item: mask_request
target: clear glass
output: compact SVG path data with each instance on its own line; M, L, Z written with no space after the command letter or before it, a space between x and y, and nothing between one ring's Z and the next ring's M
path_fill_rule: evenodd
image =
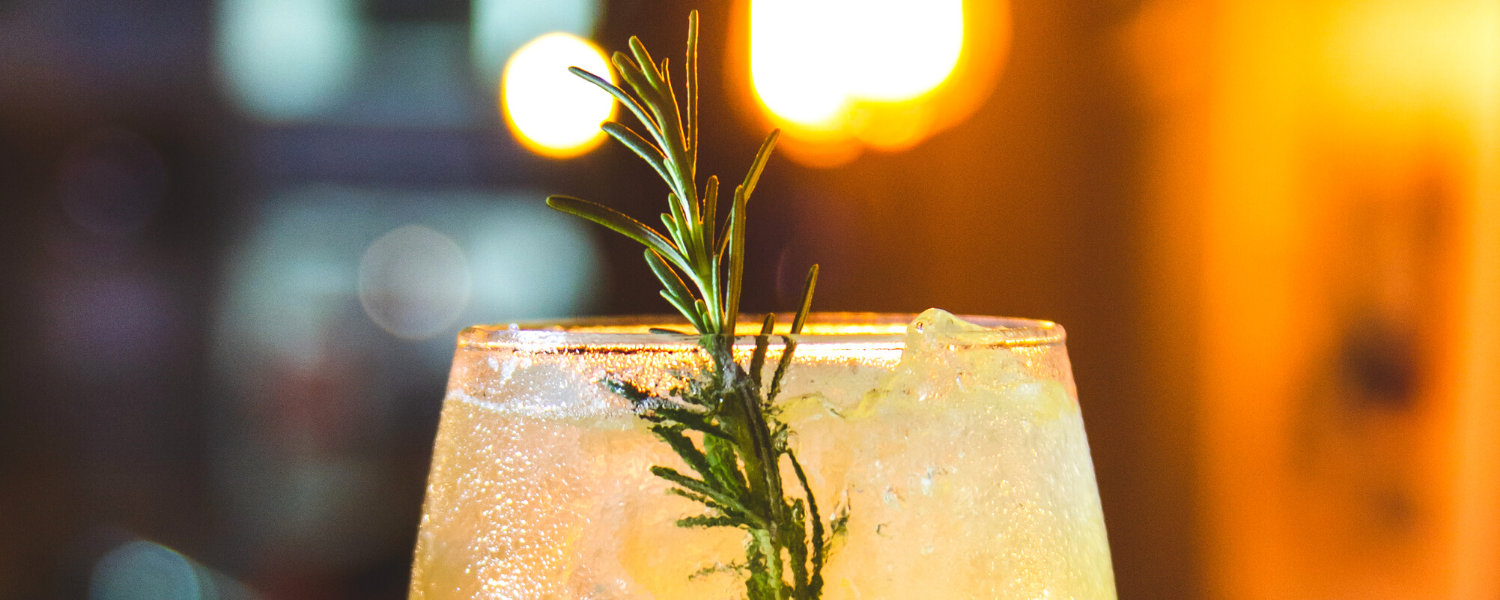
M1061 327L1050 322L963 316L984 329L961 331L907 325L915 315L821 314L812 317L797 342L775 413L792 431L787 441L806 470L807 485L827 514L847 510L847 534L833 541L823 575L822 599L1115 598L1112 569L1098 493ZM630 381L645 389L666 390L700 370L706 356L696 337L649 332L652 327L687 329L681 322L639 318L572 321L531 328L473 327L460 334L439 429L413 568L411 599L714 599L745 598L744 575L726 566L745 558L746 532L734 528L680 528L676 520L703 512L703 505L667 492L672 485L650 472L654 464L687 471L682 459L652 433L631 403L602 384L608 377ZM732 350L738 364L749 364L758 342L747 325ZM780 335L769 338L766 362L773 365L787 344Z

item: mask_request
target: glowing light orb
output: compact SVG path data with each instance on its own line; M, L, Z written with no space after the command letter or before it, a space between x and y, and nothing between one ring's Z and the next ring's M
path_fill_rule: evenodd
M613 116L616 104L610 95L570 73L567 67L576 66L611 80L613 76L604 54L589 42L570 34L557 32L538 37L516 51L507 62L501 84L501 102L507 123L517 139L534 152L557 158L577 156L595 148L604 137L598 125Z
M964 13L962 0L930 0L918 3L889 0L754 0L750 11L750 66L754 90L766 108L779 117L793 123L814 128L842 128L851 106L865 101L902 102L916 99L940 86L954 70L964 45Z
M867 148L890 152L907 149L968 118L984 103L997 79L1010 45L1010 14L1008 0L751 0L731 31L744 33L730 53L732 68L745 73L741 105L784 133L778 150L803 165L829 168L855 159ZM731 78L731 87L741 78Z
M505 61L526 42L548 32L566 32L586 38L591 35L603 11L602 0L548 0L544 3L533 0L471 0L470 57L478 79L489 90L497 90Z
M348 88L356 73L363 30L358 20L359 4L354 0L224 0L218 3L217 44L219 67L223 82L239 108L251 116L268 122L284 122L312 118L335 105Z
M149 598L171 600L197 600L205 597L202 582L192 563L181 555L165 547L145 541L132 541L124 544L109 552L95 565L88 597L106 600L133 600Z

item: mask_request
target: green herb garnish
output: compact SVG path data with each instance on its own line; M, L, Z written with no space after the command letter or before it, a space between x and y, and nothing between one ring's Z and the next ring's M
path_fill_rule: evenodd
M548 206L604 225L645 245L645 258L664 288L660 293L692 323L710 360L701 373L660 398L624 380L606 376L605 385L630 400L658 438L669 445L692 473L655 465L651 473L675 485L668 491L701 504L706 512L677 520L680 527L732 527L747 531L744 561L728 565L744 575L748 600L812 600L821 597L822 572L835 538L845 533L849 513L842 508L825 524L803 467L788 444L791 432L774 403L809 311L818 269L810 268L798 310L768 386L763 377L775 315L766 315L747 370L735 361L732 351L743 275L746 207L780 133L773 130L758 151L743 182L735 188L728 213L721 225L717 212L718 178L709 175L702 194L698 193L696 167L698 147L697 11L689 13L684 116L671 83L666 58L658 66L636 36L629 39L631 55L616 51L612 62L633 94L592 73L573 67L569 71L609 92L637 118L650 139L618 122L605 122L600 128L644 159L667 182L669 211L661 215L666 236L622 213L596 203L564 196L548 196ZM789 495L782 477L783 465L790 467L800 491Z

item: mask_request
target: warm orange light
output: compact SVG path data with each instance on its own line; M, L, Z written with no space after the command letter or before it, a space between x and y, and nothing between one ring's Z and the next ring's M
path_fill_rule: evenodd
M1178 403L1193 408L1199 450L1194 477L1205 595L1226 598L1500 598L1500 402L1500 187L1500 6L1492 0L1159 0L1147 3L1141 34L1143 66L1159 73L1157 93L1154 176L1156 265L1179 294L1156 294L1161 315L1196 315L1189 369L1161 360L1159 390L1192 389ZM1377 378L1350 368L1352 356L1376 344L1401 357L1412 377L1405 386L1382 390ZM1263 327L1267 322L1297 322L1296 336Z
M961 88L985 88L990 74L963 69L965 53L993 51L992 59L1003 53L1007 28L982 21L976 29L973 15L984 17L996 12L966 8L964 0L933 0L917 3L882 0L751 0L748 12L748 63L752 92L764 116L785 131L789 154L807 164L826 165L852 159L863 145L891 151L907 148L966 116L974 102L955 102L945 96L974 96L946 93ZM988 39L974 40L978 31L992 34ZM999 64L997 60L968 61L977 64Z
M1334 84L1341 85L1358 109L1387 115L1415 114L1425 110L1464 110L1470 107L1454 104L1484 97L1500 38L1500 31L1495 30L1493 20L1484 13L1495 11L1492 4L1477 2L1374 2L1358 4L1342 15L1328 45L1329 65Z
M769 110L788 121L810 127L840 126L851 104L866 101L900 102L915 99L937 87L954 70L963 44L963 9L961 0L935 0L923 4L845 0L757 0L751 7L751 73L756 92Z
M515 52L507 62L501 84L501 105L508 125L515 137L530 150L553 158L566 158L580 155L596 147L604 139L599 124L614 117L615 100L605 92L571 74L567 67L576 66L612 80L611 70L603 53L591 43L570 34L558 32L538 37Z

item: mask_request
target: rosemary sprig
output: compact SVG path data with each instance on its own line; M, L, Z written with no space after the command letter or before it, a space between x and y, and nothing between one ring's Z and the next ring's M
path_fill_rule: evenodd
M610 93L635 116L650 139L620 122L605 122L600 128L645 160L669 185L668 212L660 215L666 235L620 212L586 200L558 195L547 197L548 205L613 229L647 246L646 259L665 288L661 294L690 321L700 333L732 335L737 319L744 260L745 210L780 133L773 129L759 149L743 182L735 187L728 215L720 226L717 211L719 184L717 176L709 176L701 196L696 183L696 158L698 153L697 12L690 13L686 73L687 111L682 116L663 58L660 71L639 39L631 36L629 43L633 56L617 51L611 60L634 95L593 73L571 66L570 71Z
M718 215L718 177L708 176L702 195L698 193L696 166L699 129L697 59L698 13L689 14L685 89L686 111L678 104L666 58L658 65L636 36L629 39L630 54L615 52L612 62L633 94L599 76L574 67L570 71L610 93L636 117L646 136L619 122L605 122L600 128L644 159L669 185L668 211L660 216L665 234L608 207L568 196L548 196L548 206L602 224L646 246L645 260L664 287L660 294L692 323L709 358L699 376L684 381L664 399L618 377L606 376L604 384L631 402L657 438L668 444L690 472L657 465L650 472L673 485L668 492L698 502L706 512L677 520L678 527L735 527L747 532L744 562L729 565L744 575L748 600L813 600L821 597L824 567L835 538L844 533L849 513L840 509L825 525L804 469L788 443L791 433L774 404L809 312L818 272L816 264L810 269L798 308L769 386L764 386L763 372L775 323L774 315L766 315L747 371L733 359L734 330L738 319L745 255L746 207L780 133L773 130L758 151L742 183L735 187L729 210L722 222ZM791 468L800 491L789 495L782 479L783 463Z
M663 398L617 377L606 377L605 383L613 392L627 398L657 437L669 445L690 471L657 465L650 472L674 485L668 492L700 503L706 512L677 519L679 527L734 527L747 531L746 561L730 565L744 574L747 596L750 600L817 600L825 584L821 573L837 538L845 534L849 517L847 508L840 508L825 524L805 470L789 445L790 428L778 418L774 402L796 341L794 336L783 336L785 349L768 389L760 383L775 322L774 315L767 315L753 352L748 372L733 361L730 342L704 344L711 357L701 376L685 380ZM780 474L783 462L792 468L799 489L788 495ZM708 340L729 340L723 336L703 336ZM810 286L803 298L810 297Z

